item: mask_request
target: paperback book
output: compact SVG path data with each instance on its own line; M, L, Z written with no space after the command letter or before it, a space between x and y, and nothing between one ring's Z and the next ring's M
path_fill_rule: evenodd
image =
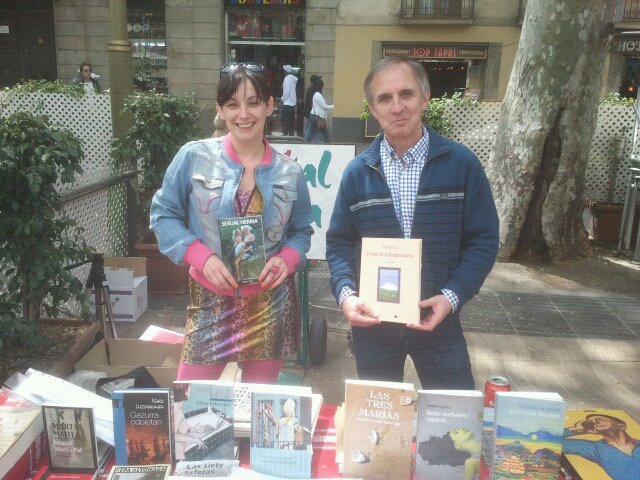
M212 476L218 472L220 463L213 460L234 460L233 395L234 388L232 382L214 381L176 381L173 386L174 436L174 443L176 466L173 476L198 477Z
M288 478L310 478L311 474L312 446L311 442L312 430L312 398L299 388L276 385L265 385L261 388L253 388L251 395L251 409L250 458L251 469L262 474Z
M629 414L622 410L596 409L587 410L566 410L563 446L562 465L571 475L572 480L640 480L640 426Z
M116 390L112 393L113 413L113 424L115 443L116 465L142 465L171 463L173 457L172 446L172 417L170 407L170 390L165 388L133 388Z
M408 383L355 380L346 380L345 391L344 432L344 475L349 477L362 477L369 480L404 479L410 478L411 466L411 455L413 432L413 422L415 410L415 393L413 385Z
M483 400L483 392L474 390L418 390L418 403L416 449L416 478L427 478L431 480L479 480L482 430Z
M362 241L362 246L359 285L359 297L368 305L372 307L382 321L411 324L420 324L420 310L419 306L421 290L421 263L422 239L384 238L376 238L364 237Z
M171 465L169 464L157 464L155 465L131 465L125 466L117 465L113 466L107 480L164 480L169 476Z
M258 283L258 277L265 265L266 261L262 223L262 216L231 217L219 218L220 241L222 254L221 258L227 268L234 276L238 284L251 284Z
M75 405L71 406L55 404L46 404L42 406L42 411L46 434L49 456L49 468L51 472L58 472L84 474L95 474L99 469L97 444L94 427L93 408Z
M557 480L560 469L560 458L562 451L562 437L564 420L565 404L559 394L550 392L497 392L494 413L494 441L491 471L493 480L513 479L516 474L534 480Z

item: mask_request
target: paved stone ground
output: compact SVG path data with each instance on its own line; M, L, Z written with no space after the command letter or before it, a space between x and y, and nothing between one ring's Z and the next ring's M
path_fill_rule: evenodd
M615 295L579 287L559 289L531 276L529 270L516 264L497 264L480 293L465 306L461 317L469 346L477 388L482 388L486 378L492 375L503 375L509 377L514 390L555 391L561 394L571 408L588 408L599 407L625 410L640 421L640 295L632 296ZM327 403L342 402L344 379L356 377L355 365L350 351L348 327L331 296L327 270L317 269L309 274L309 308L311 320L325 318L329 326L326 361L320 366L308 366L302 382L323 394ZM118 324L119 336L135 338L151 323L181 332L184 326L186 296L151 296L147 312L135 324ZM419 382L410 361L406 362L405 379L419 387ZM239 378L238 370L231 366L227 373L231 378Z

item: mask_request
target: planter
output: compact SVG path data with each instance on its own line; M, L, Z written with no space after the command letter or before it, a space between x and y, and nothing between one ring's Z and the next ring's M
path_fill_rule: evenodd
M157 244L154 240L153 233L150 233L143 241L136 243L135 247L139 255L147 259L146 271L147 269L148 292L151 294L159 294L180 295L188 292L188 282L189 278L188 271L186 266L179 266L175 264L160 252Z
M590 235L594 240L606 243L617 243L619 240L623 209L623 204L603 204L593 203L590 207L590 213L591 217L590 224ZM634 222L632 243L634 244L638 225L638 211L636 211Z

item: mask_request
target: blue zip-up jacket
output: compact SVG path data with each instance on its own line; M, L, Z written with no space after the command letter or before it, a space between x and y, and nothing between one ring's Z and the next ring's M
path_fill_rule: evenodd
M416 199L411 238L422 238L421 298L425 299L441 293L442 288L450 289L458 295L461 303L454 315L458 316L461 307L477 293L493 266L498 248L498 217L489 184L483 169L475 154L466 147L443 136L429 128L429 149L426 162L421 175ZM331 287L336 300L343 287L347 286L358 292L357 281L359 277L361 237L380 237L403 238L403 232L395 212L390 190L382 171L380 152L380 146L383 136L379 135L368 148L349 163L344 172L327 234L327 259L331 274Z

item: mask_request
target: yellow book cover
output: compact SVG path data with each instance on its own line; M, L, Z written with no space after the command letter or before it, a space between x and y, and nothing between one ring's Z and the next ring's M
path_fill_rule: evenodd
M359 296L362 300L375 310L381 321L411 324L420 324L420 309L418 304L420 300L421 286L420 280L422 243L422 239L380 238L364 237L362 241L361 266L360 273Z
M368 480L405 480L410 478L412 455L413 421L415 413L415 392L412 384L404 383L357 380L346 380L345 387L344 432L344 468L343 473L345 477L358 477Z
M623 410L592 409L590 410L566 410L565 427L563 445L563 464L577 479L586 480L625 480L640 479L640 425Z

